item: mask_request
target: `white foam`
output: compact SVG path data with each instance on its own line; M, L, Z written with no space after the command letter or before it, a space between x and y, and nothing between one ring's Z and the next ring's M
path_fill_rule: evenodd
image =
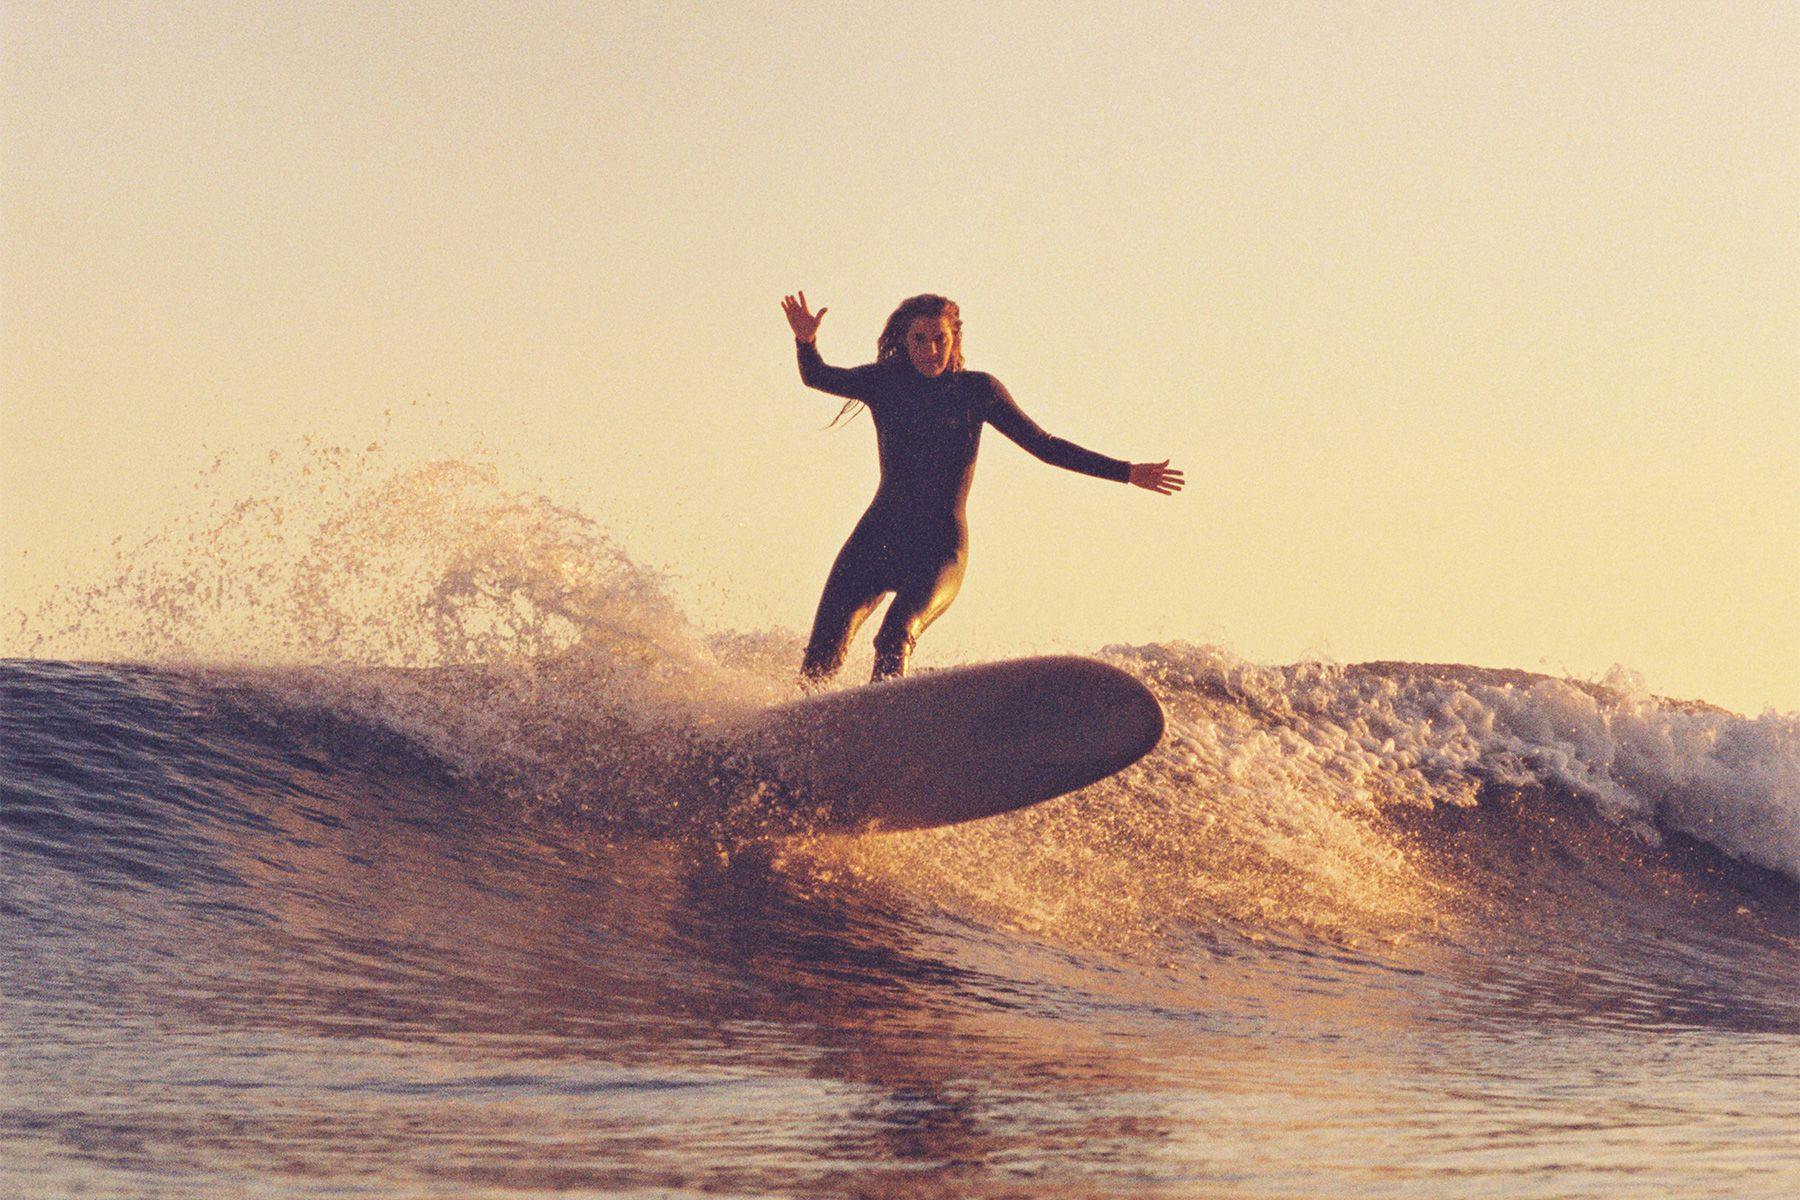
M1470 668L1393 664L1371 669L1312 663L1282 668L1256 667L1214 647L1173 644L1111 650L1119 661L1132 663L1174 697L1184 693L1226 699L1256 715L1274 741L1263 745L1213 746L1204 753L1231 778L1275 768L1233 761L1268 751L1341 809L1375 802L1470 803L1481 781L1522 786L1554 784L1590 798L1603 815L1653 840L1664 830L1691 835L1735 857L1800 879L1800 714L1737 715L1714 707L1655 698L1622 671L1597 684Z

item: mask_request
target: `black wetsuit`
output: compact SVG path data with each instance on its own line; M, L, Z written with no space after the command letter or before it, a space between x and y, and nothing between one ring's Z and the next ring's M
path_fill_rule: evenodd
M830 569L801 670L811 678L827 678L840 667L854 633L888 591L896 594L875 639L877 679L901 675L918 636L955 598L966 566L968 541L965 509L983 425L988 423L1039 459L1063 468L1118 482L1129 481L1129 465L1052 436L1026 416L1003 386L988 373L951 370L933 379L921 375L904 356L847 370L825 364L813 343L797 343L800 374L806 386L865 403L875 423L880 469L879 489Z

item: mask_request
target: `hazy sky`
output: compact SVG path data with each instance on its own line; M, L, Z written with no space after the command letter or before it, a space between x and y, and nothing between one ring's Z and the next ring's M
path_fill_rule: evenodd
M1800 704L1800 5L1768 4L1087 4L381 5L217 3L4 5L0 605L90 569L114 535L140 536L181 506L214 453L288 446L298 435L367 442L388 410L429 400L450 422L397 432L425 452L476 431L674 576L709 619L746 628L807 626L828 565L874 486L870 424L822 432L837 404L799 386L778 298L798 288L830 309L819 342L829 362L867 362L883 317L904 295L938 290L962 303L969 365L994 372L1049 430L1120 458L1176 460L1191 482L1172 500L1050 469L989 432L971 506L974 555L961 599L924 641L918 660L1173 638L1215 642L1253 659L1449 660L1590 674L1624 663L1657 690L1751 710Z

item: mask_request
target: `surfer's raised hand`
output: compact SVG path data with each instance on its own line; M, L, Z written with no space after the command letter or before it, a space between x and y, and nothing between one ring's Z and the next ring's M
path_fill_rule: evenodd
M1130 466L1129 483L1168 496L1182 489L1185 483L1183 471L1169 468L1169 459L1159 463L1135 463Z
M828 308L821 308L817 314L812 314L809 310L803 290L796 295L787 295L781 305L796 339L809 344L815 341L819 325Z

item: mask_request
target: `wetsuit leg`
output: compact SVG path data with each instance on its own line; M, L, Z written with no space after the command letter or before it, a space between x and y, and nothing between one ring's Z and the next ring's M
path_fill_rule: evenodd
M813 681L827 680L841 668L851 640L886 592L894 588L881 567L885 556L877 544L853 534L837 556L826 582L801 667L803 679Z
M875 637L876 657L872 680L896 678L904 674L909 656L923 630L946 610L960 589L967 561L964 553L953 551L945 555L915 563L903 579Z

